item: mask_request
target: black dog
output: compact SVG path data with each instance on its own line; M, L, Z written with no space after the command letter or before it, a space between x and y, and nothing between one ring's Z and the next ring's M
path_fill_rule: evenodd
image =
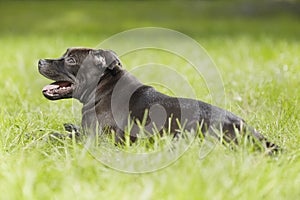
M144 85L128 72L122 68L120 61L114 52L107 50L100 50L85 48L69 48L65 54L60 58L56 59L41 59L38 64L39 72L46 77L56 81L50 85L43 87L43 93L45 97L51 100L55 100L69 98L75 98L83 103L82 114L82 127L85 134L95 133L98 129L114 131L116 135L116 142L121 142L124 138L124 129L130 124L127 122L132 122L130 138L134 142L138 136L139 128L136 121L143 122L146 130L149 134L153 133L153 129L160 131L167 128L173 135L183 130L194 130L200 127L203 134L209 134L220 137L220 132L225 141L232 141L236 142L236 135L237 131L242 134L247 132L266 147L277 151L278 146L267 141L261 134L245 124L244 120L225 110L197 100L182 98L171 97L163 94L157 91L152 87Z

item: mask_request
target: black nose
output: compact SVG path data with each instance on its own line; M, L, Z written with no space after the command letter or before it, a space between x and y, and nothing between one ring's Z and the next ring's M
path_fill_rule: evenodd
M46 62L46 60L44 59L40 59L38 63L39 66L44 65Z

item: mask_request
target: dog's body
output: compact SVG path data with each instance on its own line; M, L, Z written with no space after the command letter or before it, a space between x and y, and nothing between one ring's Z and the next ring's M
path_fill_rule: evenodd
M48 59L39 61L39 72L46 77L56 81L56 82L43 88L43 93L47 99L53 100L67 98L75 98L83 103L82 114L82 127L85 134L95 133L98 127L101 129L108 129L116 132L116 142L124 140L124 131L129 124L133 122L131 129L130 137L132 141L136 140L139 129L137 122L145 122L146 131L150 133L154 129L161 131L165 129L174 134L181 131L196 129L200 126L203 134L209 134L218 136L221 131L226 141L236 141L236 130L241 133L248 132L251 134L267 148L278 149L277 145L268 142L260 133L249 127L244 122L244 120L227 111L203 102L191 99L171 97L163 94L157 91L152 87L144 85L128 72L121 68L121 63L115 54L111 51L99 50L83 48L74 48L68 49L61 59Z

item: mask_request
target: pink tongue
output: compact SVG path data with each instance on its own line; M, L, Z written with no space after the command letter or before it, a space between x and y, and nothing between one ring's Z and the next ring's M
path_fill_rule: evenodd
M58 85L52 84L54 85L50 84L52 85L47 85L43 88L43 92L44 91L55 89L61 87Z

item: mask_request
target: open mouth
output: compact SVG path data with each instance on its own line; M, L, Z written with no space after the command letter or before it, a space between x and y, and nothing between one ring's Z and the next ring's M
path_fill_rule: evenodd
M72 83L68 81L58 81L53 83L49 85L47 85L45 86L42 91L45 97L51 100L53 100L65 98L71 98L73 93L74 87L73 83Z

